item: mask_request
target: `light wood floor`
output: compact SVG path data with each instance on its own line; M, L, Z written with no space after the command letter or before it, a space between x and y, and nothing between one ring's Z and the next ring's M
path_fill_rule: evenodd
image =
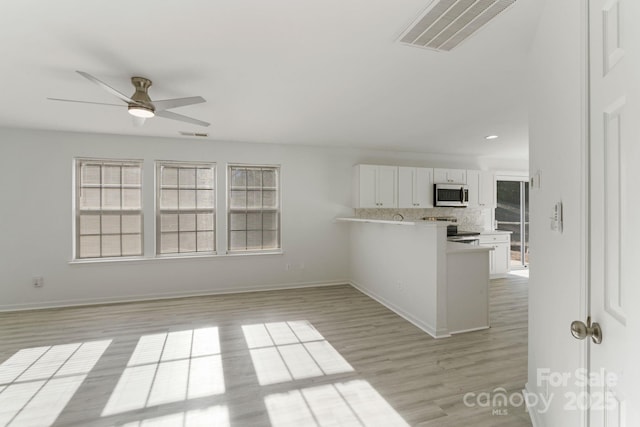
M531 426L523 406L481 407L475 397L482 392L480 403L504 389L507 396L522 391L526 380L527 350L527 278L513 277L491 281L491 329L435 340L384 307L349 286L342 286L177 299L158 301L0 314L0 426L204 426L230 427L343 425L350 426ZM492 414L492 409L502 410L502 415Z

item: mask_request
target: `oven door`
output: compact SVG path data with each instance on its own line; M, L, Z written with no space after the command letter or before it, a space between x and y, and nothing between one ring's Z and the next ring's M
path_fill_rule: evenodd
M435 184L434 199L434 206L459 207L464 207L468 206L469 197L467 185L457 184Z

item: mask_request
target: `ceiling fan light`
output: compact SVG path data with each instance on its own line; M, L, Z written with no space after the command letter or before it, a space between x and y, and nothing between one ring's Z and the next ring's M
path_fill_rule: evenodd
M136 117L143 118L150 118L154 117L155 114L153 110L149 108L147 108L143 106L129 106L128 109L129 114Z

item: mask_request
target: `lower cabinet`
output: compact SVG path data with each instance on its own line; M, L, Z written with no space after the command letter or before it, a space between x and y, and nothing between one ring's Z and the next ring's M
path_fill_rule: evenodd
M510 269L510 233L500 233L498 234L480 234L479 241L480 245L485 246L493 247L493 251L490 252L490 275L493 277L497 277L502 276L508 273Z

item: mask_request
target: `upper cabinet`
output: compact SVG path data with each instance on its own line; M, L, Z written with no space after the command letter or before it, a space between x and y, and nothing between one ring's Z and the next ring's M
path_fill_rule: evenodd
M429 168L411 167L398 167L398 208L433 208L433 169Z
M394 208L398 207L397 198L398 166L362 165L355 165L353 174L354 184L353 192L354 196L354 208Z
M467 182L469 189L469 207L482 207L491 208L496 206L496 199L495 176L493 172L489 171L467 170Z
M467 184L467 171L459 169L448 169L435 168L433 171L433 182L437 184L440 183Z

